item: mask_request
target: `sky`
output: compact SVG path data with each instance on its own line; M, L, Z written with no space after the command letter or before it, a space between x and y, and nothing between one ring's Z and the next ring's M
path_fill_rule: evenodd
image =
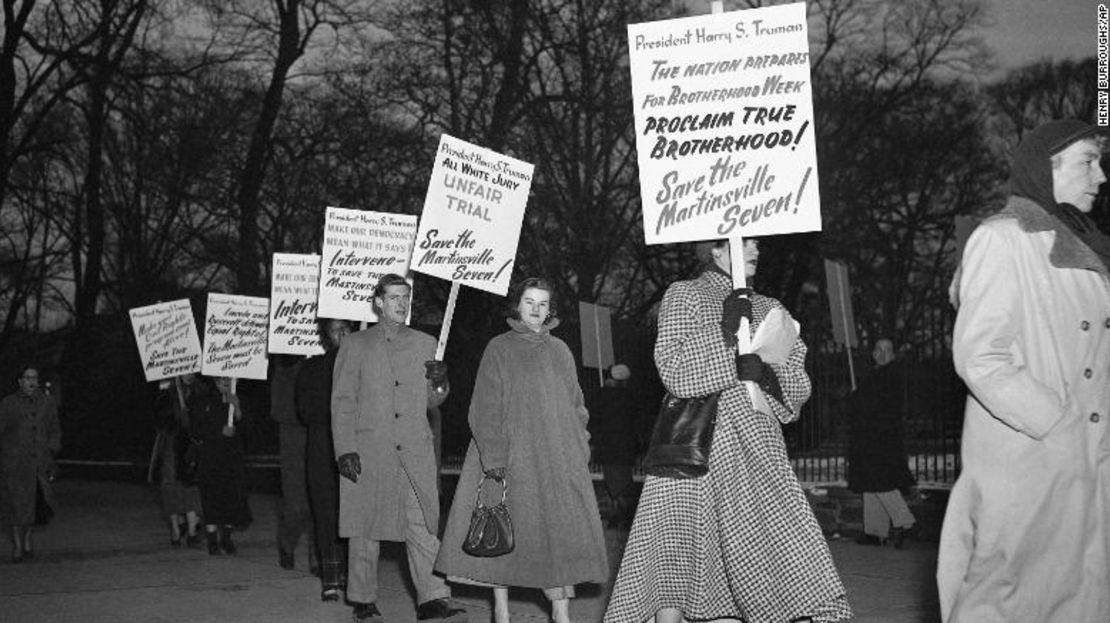
M1002 69L1015 67L1046 58L1056 60L1085 58L1096 54L1096 10L1100 3L1110 6L1110 2L1099 2L1095 0L986 0L990 23L983 31L984 40L997 54L997 62Z

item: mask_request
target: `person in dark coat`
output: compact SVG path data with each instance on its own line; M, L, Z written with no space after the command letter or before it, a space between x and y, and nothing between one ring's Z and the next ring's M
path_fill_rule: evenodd
M636 447L636 413L637 403L627 385L631 375L629 367L623 364L616 364L610 368L610 376L598 393L595 406L591 414L592 439L595 459L601 466L605 484L614 509L609 519L610 527L626 528L631 525L634 508L634 483L633 478Z
M237 549L231 537L231 530L248 526L252 519L247 497L244 451L241 430L242 413L238 396L230 392L230 379L222 377L213 382L203 377L185 375L183 386L192 433L198 444L197 482L199 487L208 552L211 556L221 553L235 554ZM228 408L231 404L233 424L228 426Z
M39 388L39 369L33 365L23 365L18 380L19 390L0 401L0 522L10 526L13 547L12 562L19 562L33 554L32 527L36 519L36 498L40 494L46 503L52 506L51 476L55 468L54 457L61 447L61 435L56 404L52 396L44 394Z
M182 403L184 395L180 388L180 378L163 381L155 402L157 438L155 460L159 470L160 492L164 514L170 525L172 546L177 547L181 545L184 531L187 547L195 547L199 542L198 530L201 504L196 481L196 450L190 430L188 414Z
M455 581L494 587L494 621L501 623L509 621L508 586L541 588L552 603L552 620L556 623L569 623L569 604L576 584L606 582L609 574L604 537L589 468L588 417L571 352L564 342L549 333L558 323L551 300L552 288L546 281L530 277L515 285L510 292L510 330L490 340L480 363L469 412L469 422L473 436L458 483L435 569ZM473 557L462 550L481 482L484 504L501 499L501 482L508 483L507 505L513 526L516 549L500 557Z
M307 486L315 533L315 539L319 557L322 585L321 600L326 601L338 601L344 583L346 559L346 542L338 537L339 487L331 425L331 400L333 368L340 343L351 331L350 322L339 319L321 319L320 328L327 349L325 354L308 359L301 366L296 378L295 397L297 415L307 430L307 442L305 454Z
M278 536L279 565L285 569L293 569L295 565L295 550L302 534L312 529L312 515L309 506L306 478L306 429L297 416L294 393L298 374L303 358L291 355L273 355L269 384L270 394L270 416L278 424L281 483L281 506ZM309 569L314 566L310 546Z
M896 547L901 547L905 536L915 525L915 519L901 493L917 484L908 467L903 434L903 413L905 385L904 371L896 361L893 341L884 338L876 341L872 353L876 366L871 376L862 382L851 402L851 428L848 481L849 489L863 495L864 533L859 542L873 544L884 544L889 537Z

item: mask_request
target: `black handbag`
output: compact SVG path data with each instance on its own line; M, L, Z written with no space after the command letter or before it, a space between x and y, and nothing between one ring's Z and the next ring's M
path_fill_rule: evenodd
M515 544L511 519L505 502L507 497L507 484L504 479L498 480L503 488L501 502L492 506L486 506L481 499L482 486L490 477L484 475L477 488L475 507L471 517L470 525L462 546L463 552L476 557L494 557L501 556L513 551Z
M707 474L720 393L694 398L677 398L668 392L664 397L655 423L649 448L644 460L644 470L648 475L679 479L696 478Z

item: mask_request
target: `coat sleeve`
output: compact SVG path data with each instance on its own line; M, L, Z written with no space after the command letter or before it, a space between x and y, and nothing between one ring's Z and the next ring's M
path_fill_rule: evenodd
M953 333L953 356L956 370L965 381L974 397L996 418L1035 439L1043 438L1066 413L1066 399L1034 377L1023 363L1021 327L1029 324L1023 317L1022 297L1039 295L1034 292L1024 292L1013 271L1016 256L1021 254L1025 238L1015 221L991 221L977 228L969 239L964 253L959 291L960 305Z
M789 356L785 362L780 364L768 364L778 379L783 398L781 402L769 393L764 391L766 399L772 410L775 417L782 423L790 423L795 421L801 416L801 408L809 398L811 393L811 381L804 367L807 348L799 336L793 345ZM789 313L785 309L788 323L793 320Z
M685 398L703 396L739 385L736 374L735 351L725 344L718 322L710 321L714 316L699 308L695 293L687 283L681 282L670 286L664 296L659 317L659 332L654 351L654 359L665 387L676 397Z
M468 416L468 420L475 443L478 449L483 470L507 466L509 450L509 438L507 428L507 407L504 389L507 380L504 373L501 356L495 343L490 343L484 352L478 370Z
M355 340L349 338L342 341L337 355L333 373L333 382L331 398L331 423L336 457L357 451L356 430L359 416L358 405L360 362L358 350L355 345Z

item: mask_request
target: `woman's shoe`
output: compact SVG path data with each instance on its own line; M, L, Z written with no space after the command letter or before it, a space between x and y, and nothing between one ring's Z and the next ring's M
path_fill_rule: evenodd
M11 561L13 563L20 563L24 561L24 556L21 551L20 552L16 552L12 554Z
M198 534L188 534L185 539L186 547L191 548L189 549L196 548L199 544L200 538Z
M323 589L321 595L321 600L324 602L338 602L340 598L340 592L338 588L331 587Z

